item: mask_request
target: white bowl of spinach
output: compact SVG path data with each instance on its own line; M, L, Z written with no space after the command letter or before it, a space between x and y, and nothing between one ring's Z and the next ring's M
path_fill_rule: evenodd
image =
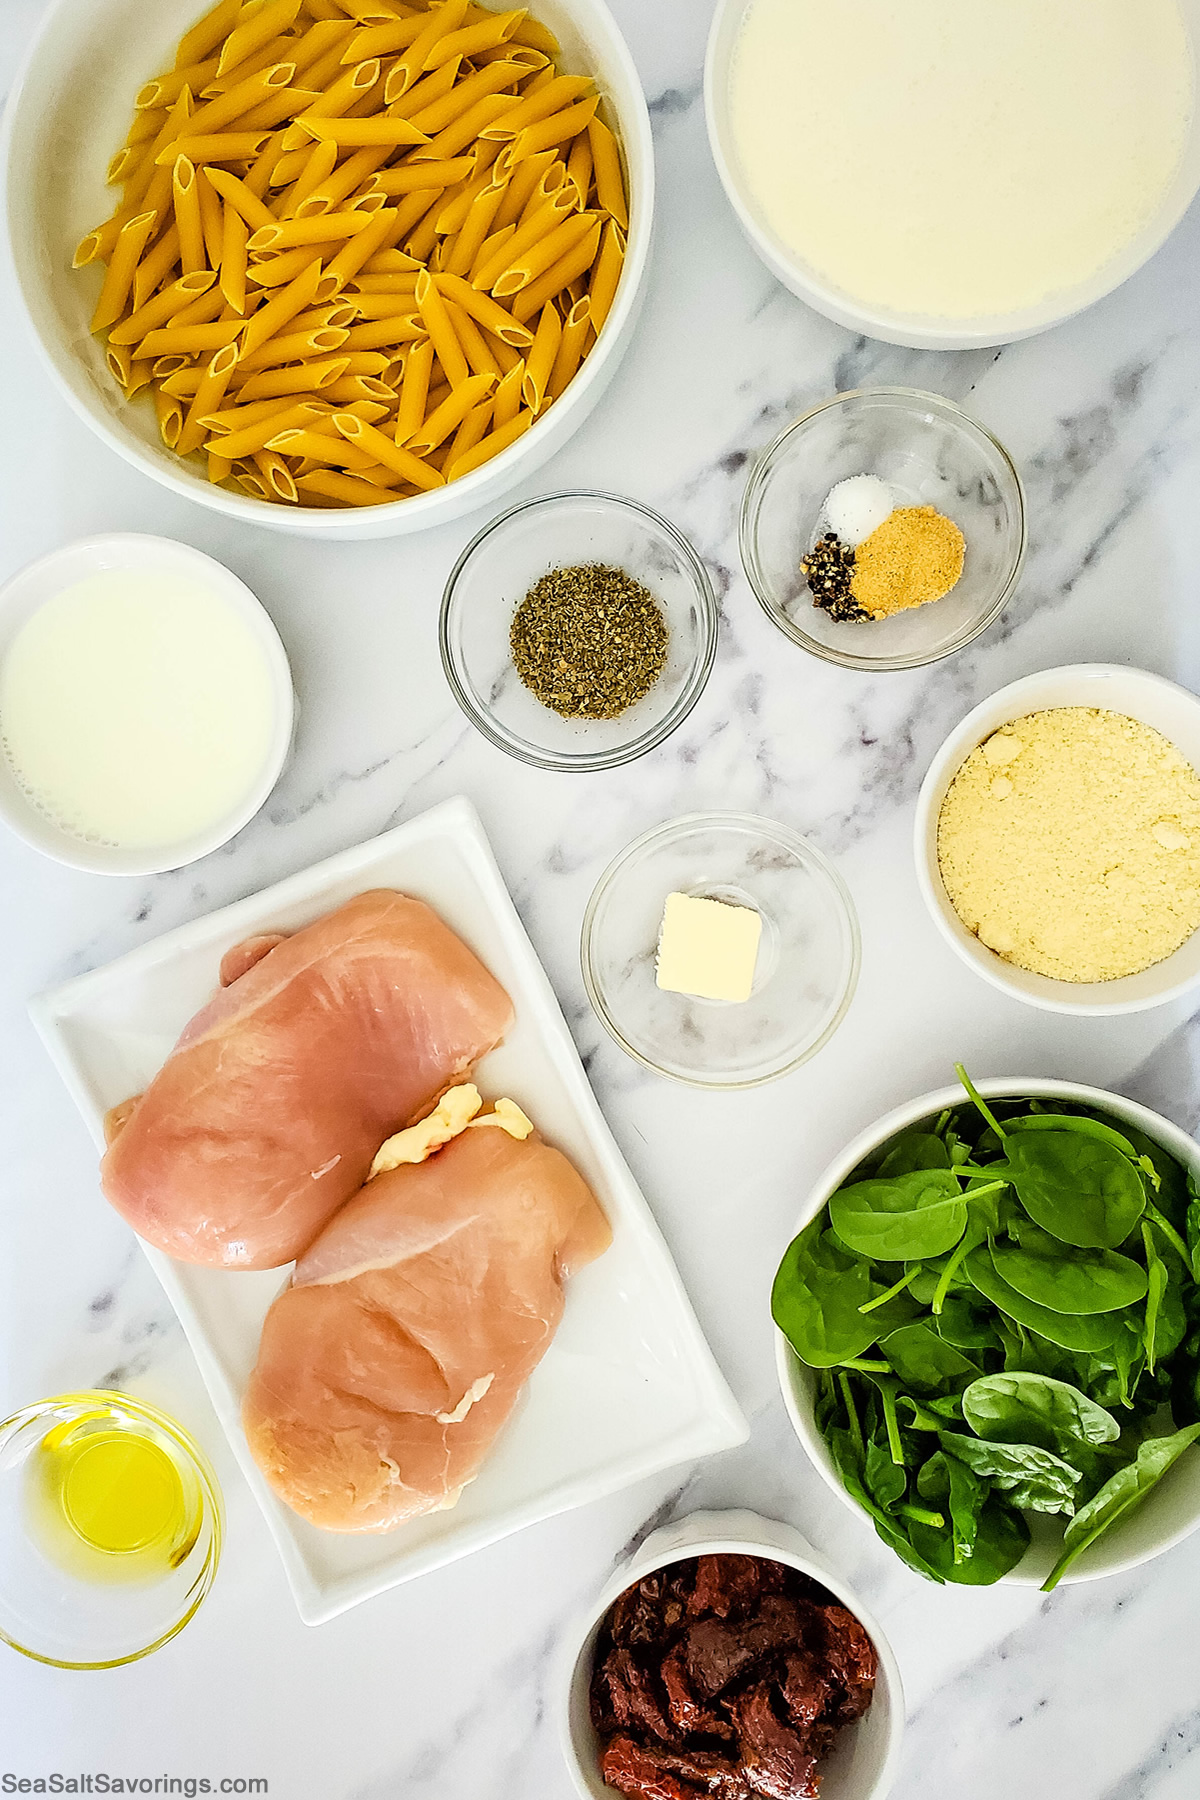
M974 1086L961 1070L962 1085L926 1095L893 1113L851 1144L815 1188L775 1279L772 1298L782 1390L796 1433L829 1485L913 1568L930 1579L982 1586L1000 1580L1051 1587L1125 1571L1170 1547L1200 1525L1200 1334L1200 1147L1170 1122L1124 1097L1056 1080L991 1080Z

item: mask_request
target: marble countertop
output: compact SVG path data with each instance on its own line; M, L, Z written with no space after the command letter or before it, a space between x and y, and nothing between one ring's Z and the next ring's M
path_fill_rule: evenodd
M700 0L612 0L651 99L661 188L658 231L641 328L607 396L552 466L512 497L575 484L626 492L662 510L691 536L713 571L723 611L719 662L703 699L677 735L634 767L586 777L541 773L508 760L473 733L453 704L437 662L436 613L444 577L480 517L412 538L322 546L235 524L168 494L99 444L59 398L37 356L6 266L0 272L0 341L7 347L0 452L0 578L68 540L96 530L143 530L180 538L227 562L265 602L286 641L303 707L296 757L266 808L229 848L176 875L113 881L59 868L5 834L0 840L0 1143L0 1410L70 1387L117 1384L161 1403L192 1427L216 1459L228 1500L228 1546L214 1593L181 1638L145 1662L103 1674L74 1675L0 1655L0 1778L89 1770L143 1776L264 1777L287 1800L567 1800L546 1676L568 1623L652 1522L701 1506L742 1505L797 1523L881 1618L900 1660L911 1712L896 1800L994 1800L1017 1792L1073 1800L1180 1800L1197 1792L1196 1632L1200 1536L1133 1574L1044 1596L1024 1589L935 1589L904 1570L808 1467L777 1394L766 1296L807 1184L852 1134L897 1102L945 1082L957 1057L979 1074L1061 1075L1135 1094L1191 1128L1200 1109L1200 1034L1179 1009L1096 1022L1057 1018L1006 1000L957 962L922 910L908 849L914 794L935 746L973 702L1013 677L1062 661L1134 662L1200 688L1200 509L1200 335L1195 318L1200 206L1145 271L1082 319L1003 352L913 353L856 338L813 314L776 284L742 241L708 156L699 83L709 7ZM28 997L461 791L475 801L617 1137L662 1224L709 1339L753 1426L746 1446L539 1526L312 1631L298 1621L263 1520L234 1467L177 1324L128 1230L99 1198L93 1147L25 1016ZM814 661L779 637L756 604L738 565L735 518L748 460L791 416L834 390L868 381L930 387L968 406L1009 446L1029 485L1032 553L1015 602L979 643L930 670L866 678ZM577 966L580 916L594 880L615 850L660 819L710 805L761 811L809 834L837 861L860 910L865 948L858 996L832 1044L789 1079L747 1094L711 1097L652 1077L623 1056L589 1012ZM2 0L0 93L45 10L45 0Z

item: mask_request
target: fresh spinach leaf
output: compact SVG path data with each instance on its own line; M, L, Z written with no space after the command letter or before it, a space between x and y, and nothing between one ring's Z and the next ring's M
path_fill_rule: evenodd
M1093 1353L1106 1349L1115 1341L1124 1319L1124 1314L1113 1312L1087 1316L1061 1314L1028 1299L1009 1284L997 1271L990 1248L985 1244L973 1250L967 1258L964 1267L977 1290L1011 1319L1065 1349Z
M1144 1498L1185 1450L1200 1437L1200 1422L1164 1437L1146 1439L1140 1446L1136 1458L1113 1475L1074 1516L1064 1535L1063 1552L1043 1587L1043 1591L1051 1591L1079 1556Z
M1005 1143L1006 1171L1030 1217L1054 1237L1080 1248L1114 1249L1126 1240L1141 1218L1146 1203L1142 1176L1125 1155L1111 1144L1073 1131L1056 1130L1032 1131L1011 1132Z
M945 1297L941 1313L934 1318L935 1328L944 1341L962 1350L998 1350L1002 1347L1000 1337L985 1306L978 1304L973 1292L952 1292Z
M1085 1114L1039 1113L1012 1119L1005 1128L1009 1133L1042 1130L1074 1132L1079 1135L1090 1136L1115 1148L1131 1162L1136 1162L1139 1153L1129 1138L1109 1124L1093 1116Z
M906 1133L894 1144L879 1166L878 1177L886 1179L901 1175L932 1169L950 1169L951 1159L943 1139L933 1134L915 1130Z
M1076 1491L1084 1473L1056 1454L1032 1444L994 1443L956 1433L942 1432L938 1436L943 1450L961 1460L977 1475L990 1481L993 1487L1008 1494L1012 1505L1020 1509L1051 1513L1073 1513Z
M927 1324L918 1321L898 1328L880 1341L880 1348L903 1385L919 1394L932 1394L950 1387L957 1388L975 1379L980 1374L980 1369L957 1349L945 1341Z
M882 1508L889 1509L904 1496L907 1485L907 1476L903 1464L898 1464L893 1460L887 1443L873 1437L866 1445L864 1468L864 1480L873 1497Z
M923 1576L940 1583L945 1579L921 1554L913 1545L897 1520L875 1501L865 1484L849 1433L841 1428L829 1432L827 1440L833 1460L844 1485L851 1496L874 1522L877 1533L907 1565Z
M921 1497L941 1504L941 1510L948 1515L951 1524L954 1564L961 1564L972 1556L979 1528L981 1513L989 1491L985 1483L957 1458L940 1449L923 1464L917 1475L917 1490Z
M967 1209L957 1176L948 1169L933 1169L855 1183L836 1192L829 1204L830 1220L840 1242L855 1254L885 1261L921 1261L942 1255L957 1243L967 1224Z
M1120 1435L1119 1421L1074 1385L1041 1374L1013 1371L982 1377L968 1386L961 1399L964 1417L978 1436L989 1441L1015 1444L1028 1443L1062 1456L1069 1461L1076 1443L1093 1446L1114 1442Z
M880 1291L872 1280L870 1265L837 1248L819 1215L789 1246L777 1272L772 1291L772 1316L802 1361L813 1367L830 1367L860 1356L889 1324L880 1320L887 1308L865 1315L858 1309Z
M1137 1262L1112 1250L1085 1255L1077 1253L1064 1254L1062 1244L1043 1232L1041 1245L1027 1244L1024 1234L1017 1246L993 1245L992 1262L998 1274L1022 1296L1055 1312L1084 1316L1118 1310L1141 1301L1147 1294L1147 1272Z
M912 1547L937 1579L963 1585L991 1585L1007 1574L1021 1561L1029 1546L1030 1530L1021 1513L997 1498L990 1498L983 1504L970 1558L956 1562L953 1529L938 1531L916 1522L910 1526Z

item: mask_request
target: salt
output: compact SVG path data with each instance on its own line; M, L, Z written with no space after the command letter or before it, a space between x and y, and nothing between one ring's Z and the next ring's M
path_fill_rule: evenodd
M855 548L874 532L896 508L896 495L890 484L875 475L861 474L841 481L829 493L823 507L823 516L830 530L846 545Z

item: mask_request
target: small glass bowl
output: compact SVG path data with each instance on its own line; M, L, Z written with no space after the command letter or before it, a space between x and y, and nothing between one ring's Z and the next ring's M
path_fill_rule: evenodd
M691 545L669 522L637 502L595 491L553 493L521 504L499 515L469 543L447 581L439 624L443 667L457 702L478 730L501 750L534 766L563 771L601 770L629 762L662 742L690 712L703 690L716 656L717 607L708 573ZM630 710L611 720L566 719L543 706L521 682L510 654L510 627L517 607L534 584L552 569L598 562L622 568L655 595L669 630L668 661L652 689Z
M30 1405L0 1424L0 1639L30 1658L62 1669L101 1670L138 1660L167 1643L193 1617L214 1582L224 1530L218 1481L202 1451L177 1423L151 1405L118 1392L96 1390L63 1395ZM147 1440L171 1465L179 1482L184 1527L160 1574L120 1568L124 1555L108 1552L108 1563L73 1534L61 1511L46 1504L37 1459L51 1438L55 1448L86 1441L87 1433L113 1428Z
M999 616L1014 589L1024 562L1027 538L1023 485L1009 454L986 429L947 399L903 388L877 387L841 393L796 420L760 455L750 474L740 514L740 551L748 579L765 612L793 642L830 662L869 671L909 669L931 663L966 646ZM945 598L875 622L837 622L815 605L799 564L818 536L821 511L828 492L841 480L866 472L892 483L904 506L932 505L958 525L966 541L966 561L961 579Z
M848 1009L857 981L860 956L859 928L852 900L838 872L810 842L772 821L732 812L689 815L649 831L626 848L604 872L587 906L582 929L582 972L589 998L603 1024L624 1050L653 1071L695 1086L716 1089L750 1088L782 1076L813 1056L832 1035ZM755 908L763 922L752 995L744 1004L713 1001L661 990L656 983L657 946L665 899L673 891Z

